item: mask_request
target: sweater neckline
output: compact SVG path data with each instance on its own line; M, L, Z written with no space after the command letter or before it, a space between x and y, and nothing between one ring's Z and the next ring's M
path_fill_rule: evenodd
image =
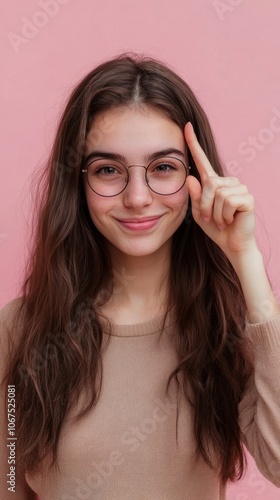
M108 320L103 317L99 317L103 328L103 333L110 336L125 337L139 337L151 335L161 332L165 315L165 313L155 317L150 320L144 322L132 324L116 324L112 322L109 323ZM174 311L169 311L167 314L164 326L164 330L165 330L176 322L175 318Z

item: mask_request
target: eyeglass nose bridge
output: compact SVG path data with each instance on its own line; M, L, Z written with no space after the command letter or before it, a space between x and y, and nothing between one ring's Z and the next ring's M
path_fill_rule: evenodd
M147 178L147 172L148 166L143 165L139 164L133 164L126 167L126 168L128 172L131 167L141 167L145 169L145 185L149 187L148 181ZM126 188L128 184L130 179L129 175L129 171L128 174L127 180L126 184Z

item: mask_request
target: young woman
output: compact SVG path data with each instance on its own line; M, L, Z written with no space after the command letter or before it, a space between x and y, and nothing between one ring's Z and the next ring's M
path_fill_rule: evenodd
M166 66L150 58L124 54L99 66L86 76L73 92L62 116L51 155L44 174L33 249L20 297L2 309L1 316L1 499L73 500L82 499L220 500L225 498L226 484L240 478L245 469L244 443L253 456L260 470L267 479L280 487L280 310L269 283L254 233L254 201L247 189L237 178L224 176L207 117L187 84Z

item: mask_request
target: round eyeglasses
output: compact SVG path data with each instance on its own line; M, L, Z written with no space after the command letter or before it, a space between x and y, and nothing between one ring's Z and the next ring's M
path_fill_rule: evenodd
M111 197L116 196L125 190L129 181L129 169L137 166L145 169L145 184L155 193L161 195L169 195L174 194L181 190L185 183L188 172L187 168L183 161L175 157L169 156L155 159L147 166L137 164L126 167L119 161L103 159L95 159L90 161L82 171L86 176L89 187L97 194L104 197Z

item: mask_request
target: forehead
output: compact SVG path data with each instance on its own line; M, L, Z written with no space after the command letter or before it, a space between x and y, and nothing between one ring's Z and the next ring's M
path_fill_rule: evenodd
M179 148L184 152L185 142L183 133L179 126L175 123L162 112L145 106L146 107L120 107L103 112L99 114L93 119L90 130L86 139L86 153L99 149L130 155L152 152L164 147L174 147Z

